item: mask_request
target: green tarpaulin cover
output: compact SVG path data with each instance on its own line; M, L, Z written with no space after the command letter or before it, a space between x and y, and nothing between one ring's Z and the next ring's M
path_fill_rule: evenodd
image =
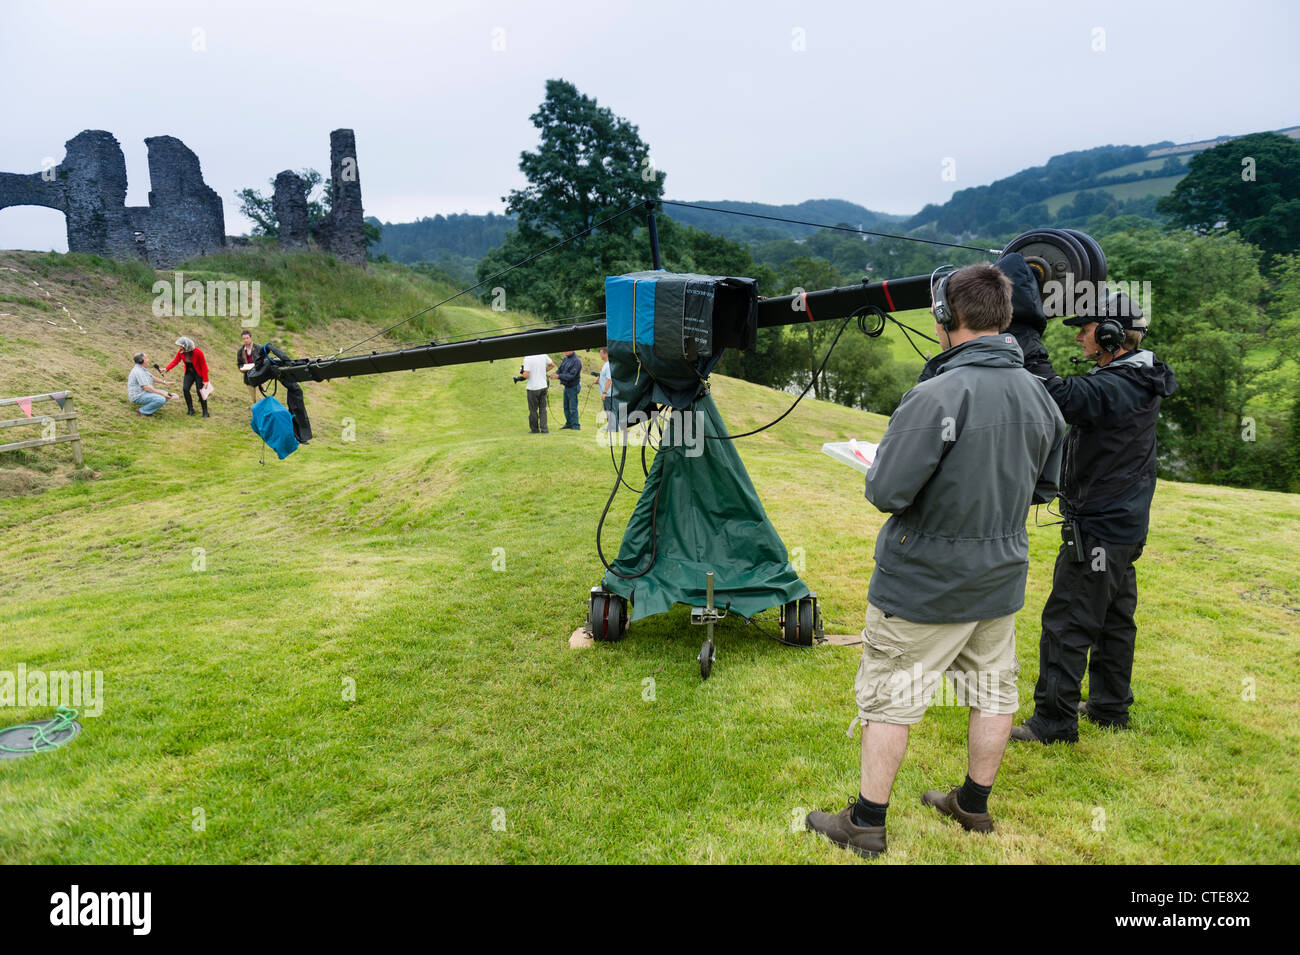
M788 560L786 547L768 519L733 441L711 438L728 434L704 381L721 352L712 348L709 325L712 286L734 289L741 280L699 275L682 276L659 272L607 278L607 322L615 402L625 402L624 413L646 411L650 402L669 406L663 437L617 555L601 582L604 588L631 601L631 621L669 610L676 602L698 607L706 604L706 571L714 572L714 605L748 617L810 594ZM639 458L639 450L628 449L628 459Z

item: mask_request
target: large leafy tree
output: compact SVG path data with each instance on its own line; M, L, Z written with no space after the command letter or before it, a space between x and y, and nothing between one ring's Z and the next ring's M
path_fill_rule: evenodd
M605 219L643 200L661 198L665 175L650 164L649 146L641 139L637 127L579 91L572 83L558 79L547 81L545 100L530 118L541 134L537 150L521 154L520 168L529 184L504 196L508 213L518 217L517 229L479 264L480 281L568 237L589 231ZM601 309L604 277L632 261L634 268L646 267L646 254L637 255L632 236L645 216L634 211L503 276L494 285L505 289L510 307L528 309L552 319Z
M795 288L807 291L836 287L845 284L844 278L830 262L824 259L807 256L799 256L788 262L781 270L779 280L784 290L781 294L795 294ZM828 385L824 377L817 377L817 371L823 358L821 344L829 342L834 330L833 323L820 325L809 319L790 329L802 339L800 343L806 364L806 374L803 378L805 384L809 378L814 378L812 392L816 398L828 399L830 395Z
M1266 279L1260 270L1260 251L1234 235L1191 236L1145 231L1113 234L1105 243L1112 279L1151 282L1150 300L1142 302L1152 320L1147 346L1172 367L1180 383L1177 393L1163 402L1159 433L1163 471L1169 476L1203 482L1285 488L1291 480L1286 415L1281 409L1290 395L1277 393L1286 373L1282 366L1286 321L1278 321L1265 306Z
M1300 142L1277 133L1259 133L1237 138L1196 155L1189 163L1187 176L1157 206L1158 211L1170 216L1173 223L1206 234L1218 231L1236 232L1271 256L1300 251Z

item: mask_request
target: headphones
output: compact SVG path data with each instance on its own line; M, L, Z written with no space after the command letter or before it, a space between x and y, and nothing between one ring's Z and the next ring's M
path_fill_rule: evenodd
M957 267L952 265L941 265L932 272L931 281L933 304L933 312L935 319L949 334L957 328L957 317L946 299L946 287L951 276L957 271Z
M1116 319L1107 317L1100 320L1094 331L1094 340L1099 348L1112 355L1123 347L1126 335L1126 331Z

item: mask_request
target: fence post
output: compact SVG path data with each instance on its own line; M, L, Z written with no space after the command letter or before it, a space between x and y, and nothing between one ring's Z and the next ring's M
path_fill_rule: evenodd
M67 422L70 436L74 439L70 442L72 449L74 466L78 469L83 467L82 445L79 436L78 425L72 396L69 392L65 398L64 411L73 415Z

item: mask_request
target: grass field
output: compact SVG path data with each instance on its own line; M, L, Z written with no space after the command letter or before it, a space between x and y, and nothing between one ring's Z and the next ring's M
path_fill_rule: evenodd
M810 808L839 809L856 788L858 740L848 738L857 648L786 649L734 619L721 625L714 676L702 683L694 659L701 637L684 610L634 624L624 642L574 651L567 642L601 573L592 536L613 476L587 401L582 431L527 435L524 395L509 361L306 386L317 440L283 462L261 457L232 364L236 325L151 317L143 290L98 269L34 279L29 256L0 255L0 292L64 302L85 332L46 309L0 303L0 396L70 387L79 398L91 480L67 481L63 446L0 461L0 473L36 475L43 492L12 478L0 503L0 668L103 671L103 715L85 718L83 737L58 752L0 763L0 862L851 862L796 824ZM962 780L966 710L936 706L914 732L890 810L890 863L1136 863L1295 862L1300 855L1300 707L1294 687L1300 674L1300 497L1162 482L1144 558L1132 729L1116 736L1084 724L1077 747L1010 750L990 804L1000 830L989 838L966 835L919 806L920 791ZM801 556L832 633L859 629L879 514L864 501L858 476L818 452L825 439L880 436L885 419L808 399L783 423L739 445L777 531ZM143 346L161 357L179 331L193 333L214 357L214 419L187 418L176 405L147 421L128 411L123 388L129 352ZM1049 586L1057 529L1032 527L1028 601L1017 622L1022 701L1031 699L1037 668L1038 617ZM718 377L713 393L733 431L766 422L786 408L788 396ZM334 319L280 337L296 353L322 352L363 337L368 325ZM512 324L515 318L469 308L448 312L442 331ZM634 502L626 492L614 504L606 541L614 542ZM50 716L49 708L6 708L0 725Z
M1162 156L1129 164L1099 174L1098 178L1105 179L1117 178L1136 173L1142 173L1162 169L1169 157ZM1187 153L1173 157L1186 166L1194 154Z
M1097 188L1120 200L1139 198L1150 196L1163 197L1171 192L1183 176L1175 175L1100 187ZM1072 202L1079 190L1073 190L1053 195L1044 200L1050 215L1054 215L1064 206Z

